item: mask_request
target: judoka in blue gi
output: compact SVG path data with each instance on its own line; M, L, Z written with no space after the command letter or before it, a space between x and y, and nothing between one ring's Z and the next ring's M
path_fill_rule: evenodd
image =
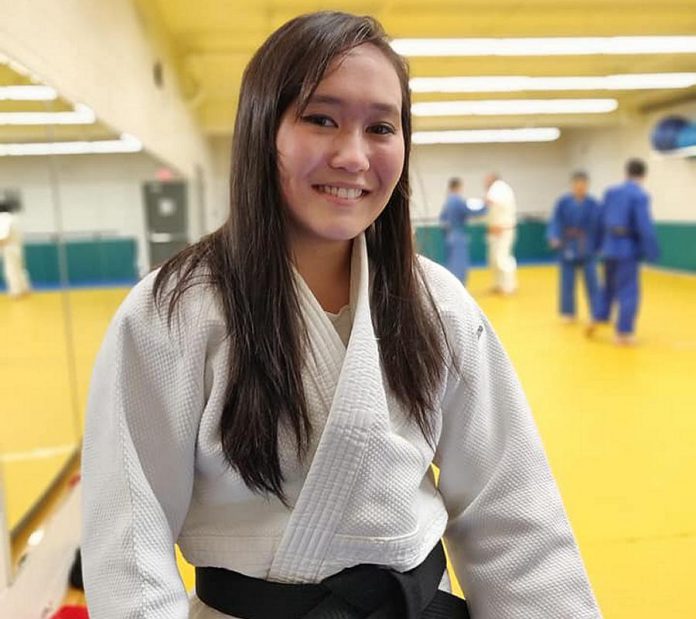
M608 322L614 302L618 303L618 317L616 327L616 342L621 345L634 344L635 322L639 307L640 294L639 285L639 267L641 261L655 261L659 255L659 247L650 211L650 198L642 185L647 172L646 164L641 159L630 159L626 165L627 180L623 183L609 188L605 194L600 213L600 231L599 246L604 268L604 284L600 294L596 320ZM592 324L588 330L589 335L595 329Z
M596 317L599 289L597 277L595 252L596 248L600 205L598 201L588 193L589 177L584 171L576 171L571 178L571 191L560 198L557 202L547 228L547 238L550 246L558 252L560 276L560 314L565 321L572 322L576 316L575 276L578 270L582 269L589 311L592 319Z
M477 202L476 207L469 205L467 200L462 196L463 184L460 178L451 178L448 183L448 194L440 215L440 222L445 232L445 251L446 257L445 266L451 272L464 284L466 284L470 262L468 226L468 221L471 217L483 215L486 210Z

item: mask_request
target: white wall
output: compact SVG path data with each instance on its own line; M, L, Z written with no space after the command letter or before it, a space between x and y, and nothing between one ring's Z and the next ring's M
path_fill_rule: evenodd
M515 192L520 214L544 214L548 212L559 195L567 187L568 169L564 139L552 143L460 145L418 145L413 148L411 168L412 202L412 214L414 219L437 218L446 194L447 180L456 175L464 180L464 194L471 197L483 197L485 193L483 181L487 173L496 172L511 185Z
M148 149L193 180L197 167L201 169L207 197L205 218L196 213L195 201L191 218L194 236L219 224L227 212L223 148L219 148L214 161L209 148L185 102L180 98L171 57L148 16L139 14L130 0L99 2L92 0L34 0L27 2L0 0L0 50L26 65L71 100L89 104L103 122L141 138ZM653 196L655 217L662 220L694 221L696 214L690 198L696 182L696 161L655 159L649 150L648 134L654 120L667 114L668 109L645 117L637 117L622 127L568 131L557 143L498 146L419 146L414 148L413 175L414 218L435 217L442 202L447 178L456 175L463 177L468 195L482 195L481 177L494 169L510 182L517 194L521 212L547 212L557 195L566 189L569 172L578 166L589 170L596 194L622 177L622 163L630 156L644 156L651 168L647 186ZM163 62L166 82L162 90L153 85L152 66L155 60ZM696 119L696 103L669 111L685 110Z
M669 113L679 113L696 121L696 103L626 120L621 126L584 129L563 129L560 140L549 143L494 145L418 145L413 147L411 165L412 215L416 221L436 219L445 197L447 180L456 175L463 178L465 195L472 197L482 197L484 193L483 180L487 173L495 171L508 181L516 192L520 213L547 216L560 195L568 190L570 174L577 169L585 169L590 175L592 193L600 200L607 187L622 180L624 163L631 156L643 157L648 162L649 172L646 187L653 197L653 212L656 219L664 221L696 221L696 160L665 158L652 152L649 140L651 129L655 122ZM211 141L214 162L215 178L211 194L217 209L217 223L221 222L227 213L230 139L217 138Z
M634 117L631 122L613 129L603 129L577 130L570 132L568 143L568 160L571 167L580 167L589 171L592 181L592 188L600 197L607 186L621 181L624 175L623 168L625 161L631 157L642 157L649 166L645 186L652 197L652 211L655 219L661 221L696 222L696 159L666 157L652 151L650 144L650 135L655 124L667 115L678 114L696 122L696 103L675 106L645 115Z
M649 164L646 188L651 193L653 215L657 221L696 222L696 159L666 157L651 150L650 135L655 122L668 115L677 114L696 122L696 103L690 103L647 114L630 117L619 126L584 129L563 129L561 140L551 143L508 145L446 145L414 147L412 166L413 215L415 219L436 217L445 195L447 178L458 175L465 181L465 195L479 197L483 194L482 178L489 171L497 171L511 184L517 195L520 213L548 214L558 196L567 190L569 176L574 169L584 169L590 174L592 193L600 199L607 187L623 180L625 161L631 157L641 157Z
M26 240L47 240L61 230L68 239L77 236L99 234L135 238L137 242L139 271L143 275L147 270L147 252L146 229L142 190L142 183L155 179L155 174L161 164L146 154L67 156L55 157L52 172L50 159L43 157L4 157L0 159L0 187L20 189L22 202L21 223Z
M34 0L27 2L12 0L0 0L0 50L25 66L70 101L85 103L93 109L100 120L120 132L130 133L143 142L148 150L177 169L189 179L195 178L197 168L201 169L207 194L213 182L212 164L208 145L191 111L181 97L169 51L151 20L136 11L136 4L130 0ZM165 86L159 89L153 82L153 65L158 59L164 66ZM199 229L205 219L195 212L191 216L195 236L205 231Z
M486 174L496 171L512 185L517 195L520 212L534 214L545 213L550 209L559 192L564 190L567 181L568 171L565 162L565 147L562 141L545 145L529 144L504 146L496 145L470 146L415 146L412 155L411 165L412 217L417 220L437 218L445 196L448 178L459 175L464 181L466 194L472 197L484 197L483 180ZM218 209L218 223L227 215L229 164L231 139L216 138L210 142L214 163L215 177L213 199Z
M590 193L600 200L606 188L620 181L623 177L624 151L621 144L622 136L632 129L622 130L617 127L605 127L588 129L572 129L566 130L566 162L569 170L583 170L589 174L590 180Z
M210 140L210 144L213 160L214 179L211 191L211 198L214 204L212 216L214 225L213 228L222 224L228 216L229 208L229 184L230 162L232 142L231 138L215 137Z

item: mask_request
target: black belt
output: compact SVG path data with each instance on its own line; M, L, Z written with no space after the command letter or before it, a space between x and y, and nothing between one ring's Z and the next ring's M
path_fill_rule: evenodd
M583 239L586 235L585 231L580 228L569 227L564 230L564 237L568 239Z
M316 584L289 584L266 581L221 568L196 567L196 595L208 606L229 615L246 619L469 619L466 603L462 599L438 589L446 564L442 544L438 543L422 564L407 572L402 573L372 565L360 565L346 569Z
M623 227L610 227L610 232L613 236L620 237L632 237L634 233L630 229Z

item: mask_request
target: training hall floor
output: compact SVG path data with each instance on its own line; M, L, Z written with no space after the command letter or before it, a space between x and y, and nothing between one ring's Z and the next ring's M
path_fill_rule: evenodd
M487 294L488 273L479 269L471 274L469 287L497 329L521 376L605 617L609 619L685 618L696 617L696 600L691 591L696 555L696 318L696 276L645 270L643 308L638 327L639 344L631 349L613 346L611 329L603 326L591 342L583 336L583 323L563 324L556 316L556 272L550 265L520 269L520 293L504 298ZM0 446L10 526L15 525L56 473L81 435L82 416L91 366L108 320L127 291L123 289L88 289L68 293L38 292L15 303L0 295L0 323L3 332L0 365L2 372ZM62 312L68 304L73 315L71 326L66 326ZM181 563L186 585L192 586L192 570ZM68 348L74 353L74 366L69 363ZM75 387L75 397L67 387L71 380ZM587 316L583 302L579 314Z

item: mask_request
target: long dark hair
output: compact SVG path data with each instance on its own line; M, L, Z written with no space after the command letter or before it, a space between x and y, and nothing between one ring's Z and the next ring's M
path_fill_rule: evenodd
M405 162L400 179L385 209L365 233L372 272L371 309L383 367L391 390L432 444L433 440L432 413L437 386L444 373L444 333L429 290L423 280L414 251L409 210L409 161L411 130L410 95L406 62L392 50L380 24L371 17L360 17L340 12L319 12L295 18L273 33L253 56L243 76L232 151L229 219L221 228L166 262L155 279L155 297L160 301L167 296L170 321L181 295L204 277L217 290L224 312L229 340L230 363L226 398L221 419L221 442L226 459L252 490L271 493L285 501L278 448L278 434L281 424L294 432L299 458L305 454L312 432L301 376L308 342L292 274L291 260L286 235L286 216L278 178L276 136L283 113L296 101L301 112L334 59L367 42L377 47L393 65L402 86L401 118L405 145Z

